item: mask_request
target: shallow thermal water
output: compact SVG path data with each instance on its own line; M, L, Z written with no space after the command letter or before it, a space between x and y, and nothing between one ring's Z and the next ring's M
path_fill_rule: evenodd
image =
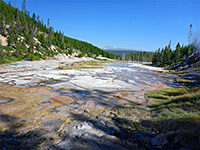
M159 73L153 71L164 71L160 68L150 67L144 67L144 65L129 63L108 63L108 68L103 71L97 71L97 70L92 73L90 71L90 77L93 76L93 78L89 78L88 82L92 83L92 85L96 85L102 88L96 88L96 86L85 87L84 83L76 86L82 88L78 89L70 89L70 87L59 87L55 85L49 85L54 88L56 86L57 91L60 95L65 96L69 96L75 100L73 104L74 108L76 108L81 105L78 104L77 101L83 101L82 105L96 102L96 105L102 105L105 107L111 108L119 105L118 100L121 95L119 93L122 88L122 92L128 92L125 97L136 98L139 100L144 99L143 93L140 94L138 91L142 91L146 89L154 88L156 84L157 85L163 84L169 87L180 87L172 81L176 76L172 75ZM112 88L112 82L116 81L121 82L121 87L118 88L114 87L112 91L109 88L107 92L103 87L107 88L104 81L111 80L112 80L113 81L108 83ZM84 76L88 76L87 72L83 72L77 76ZM70 75L71 79L76 78L77 74ZM127 83L124 85L128 87L123 88L123 83ZM60 80L64 83L65 81ZM130 87L126 85L131 85ZM103 82L101 83L98 82Z
M178 87L178 85L177 84L173 82L173 80L176 76L177 75L172 75L155 72L153 71L158 71L162 72L165 71L161 68L154 67L141 65L142 64L128 63L109 63L108 66L119 68L125 68L123 69L113 71L117 74L118 78L120 78L126 81L127 80L132 80L139 83L144 83L148 82L153 83L164 83L172 87ZM169 80L164 80L167 79Z
M120 106L133 106L136 104L141 104L146 102L144 92L160 88L178 86L172 83L175 76L159 73L154 71L162 71L162 69L133 63L109 63L105 67L98 69L74 70L58 70L59 62L52 65L45 62L28 62L29 69L23 70L26 62L15 65L6 66L6 70L0 70L0 85L0 121L1 135L4 149L15 149L17 144L17 149L25 149L36 148L49 149L53 146L59 149L124 149L118 144L112 142L118 140L115 136L123 132L114 123L110 113L112 108ZM35 66L33 64L44 63L42 69ZM37 140L44 140L42 143ZM34 66L33 69L29 67Z

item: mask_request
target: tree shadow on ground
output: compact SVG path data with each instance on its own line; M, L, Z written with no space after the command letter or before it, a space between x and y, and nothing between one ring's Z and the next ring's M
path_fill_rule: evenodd
M6 129L1 129L0 136L1 138L0 143L1 141L0 148L3 149L45 149L44 147L40 147L46 145L46 147L50 147L53 146L53 140L52 142L53 137L51 138L45 137L45 133L49 132L43 129L44 128L39 128L31 130L25 133L20 132L21 130L26 128L25 123L26 123L25 119L23 122L22 118L16 118L14 114L9 114L11 115L5 114L0 112L0 123L6 124ZM112 134L112 133L114 129L109 129L106 127L101 125L98 121L90 119L91 120L85 119L81 120L90 122L95 125L94 126L100 130L104 131L108 134ZM97 141L97 145L102 145L102 149L108 149L112 147L113 147L112 150L115 146L113 145L109 145L109 143L98 143ZM94 141L92 142L88 142L93 140L91 139L87 139L89 140L84 139L84 141L87 141L88 145L88 147L93 147L92 143L94 143L99 138L95 138L93 139ZM110 92L106 93L102 91L96 91L97 93L106 94L104 95L111 94ZM75 116L75 114L73 114L76 119L79 120L76 118L83 118L79 115L80 116ZM79 92L81 93L87 94L88 91L84 91ZM105 106L105 104L104 103L100 103L97 105L101 105ZM134 104L136 103L134 103L130 101L130 103ZM99 99L98 95L97 98ZM42 144L45 143L47 144Z
M19 122L19 118L16 118L12 116L6 114L2 114L1 112L0 118L0 122L6 124L6 130L1 130L0 135L1 139L0 140L0 149L4 150L29 150L38 149L40 148L40 144L47 139L41 135L45 132L41 129L36 129L32 131L28 131L27 133L20 133L19 129L24 127L23 121L22 120L20 124Z
M124 118L119 118L117 117L114 119L117 125L122 128L126 135L127 133L127 138L124 143L128 142L127 145L131 143L137 143L138 146L145 149L178 149L183 148L196 149L200 149L200 122L194 120L190 118L184 119L168 119L159 121L147 120L144 119L138 122ZM168 142L167 144L161 145L162 141L158 141L157 145L153 145L152 140L152 139L161 134L164 134Z
M200 149L200 122L190 119L181 120L175 119L157 121L141 119L140 121L136 121L132 119L125 117L120 117L115 115L112 117L107 114L101 116L112 120L107 122L102 122L100 116L87 117L81 114L71 113L71 117L74 118L78 122L87 122L92 124L94 128L102 131L107 135L112 135L118 138L118 141L104 137L98 137L94 135L90 135L86 137L82 136L78 137L71 137L66 134L61 135L61 140L70 142L66 144L65 149L69 149L68 144L71 144L72 149L80 149L80 144L82 149L92 149L96 146L99 150L114 149L174 149L187 148L196 149ZM44 134L49 131L46 131L41 128L30 131L26 133L20 133L19 129L24 127L23 121L19 122L19 118L14 117L10 115L0 113L0 122L7 124L7 130L1 131L0 135L1 139L1 149L54 149L63 149L60 146L53 143L53 138L47 138ZM161 134L164 134L169 143L160 146L161 145L152 145L152 139ZM131 101L127 100L129 102L134 106L140 105ZM105 106L104 102L97 104ZM83 93L87 93L87 91L83 91ZM120 106L116 105L115 107L117 108ZM98 98L97 94L95 98ZM120 108L124 108L121 105Z
M190 119L171 119L160 121L142 120L138 122L133 122L135 121L125 118L119 118L115 116L111 119L115 122L116 127L121 130L117 130L111 126L110 127L102 124L99 119L95 119L87 118L81 115L74 114L72 115L81 121L84 121L92 123L94 127L104 132L108 135L113 135L117 137L119 139L118 144L123 147L129 149L178 149L182 148L199 149L200 147L200 123ZM151 140L160 135L164 134L168 142L167 143L162 145L162 141L158 141L158 143L154 145Z
M116 116L111 119L115 122L114 126L107 124L109 123L102 124L98 118L88 118L83 115L79 114L71 114L77 121L84 122L88 122L94 125L93 127L104 132L108 135L113 135L117 137L118 141L110 139L106 139L106 137L97 137L93 135L85 137L68 137L67 135L63 135L63 140L67 138L70 142L72 149L79 149L82 143L82 149L92 149L98 145L98 149L124 149L178 149L182 148L199 149L200 147L200 122L188 119L173 119L160 121L142 120L139 122L135 122L132 120L125 118L119 118ZM8 129L0 133L1 141L1 149L7 149L11 150L18 149L44 149L48 148L57 149L61 149L59 146L52 143L43 135L45 131L37 129L21 134L18 130L24 125L17 123L18 118L3 114L1 114L0 118L2 122L7 124ZM169 143L162 145L162 147L158 147L161 145L152 145L152 139L161 133L164 134ZM41 143L45 141L47 146L45 147L41 147ZM128 127L124 127L125 124Z

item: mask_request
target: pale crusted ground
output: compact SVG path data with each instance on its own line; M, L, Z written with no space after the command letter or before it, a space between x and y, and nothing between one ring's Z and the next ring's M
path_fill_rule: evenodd
M14 63L7 65L2 65L0 71L0 81L5 83L0 83L0 94L1 106L0 104L1 116L0 126L5 148L12 148L12 140L23 143L17 148L21 149L35 146L40 149L47 149L51 147L70 149L126 149L120 146L120 140L115 136L122 132L112 120L113 115L110 112L113 107L122 106L132 106L146 102L144 94L147 91L159 88L167 87L166 82L161 75L151 72L157 68L146 68L146 66L135 64L125 65L127 64L110 65L106 65L99 69L59 70L60 66L73 65L77 60L70 59L63 61L50 60L46 61L20 62ZM12 135L10 143L6 135Z

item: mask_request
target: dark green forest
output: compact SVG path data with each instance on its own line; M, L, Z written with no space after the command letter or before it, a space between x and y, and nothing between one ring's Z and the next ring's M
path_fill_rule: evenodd
M95 58L100 55L104 57L113 58L118 58L119 56L112 54L102 50L95 46L86 42L81 41L67 37L66 37L62 31L54 31L54 28L50 24L50 18L45 25L44 21L40 17L40 16L33 13L31 18L30 12L26 10L26 4L25 0L23 1L22 5L22 9L21 11L17 8L12 7L10 3L6 4L3 0L0 0L0 35L1 35L7 38L8 46L2 46L0 41L0 63L8 63L13 61L28 60L36 60L45 59L49 57L53 57L54 55L61 54L67 54L71 55L75 52L77 53L77 57L81 57L85 56Z
M170 46L170 44L164 48L160 49L159 47L158 51L157 49L153 56L152 60L152 64L155 66L165 67L168 66L173 66L178 64L187 59L189 55L193 52L194 48L195 47L191 44L187 45L188 46L183 46L182 44L182 46L178 43L176 46L175 50L172 50Z
M131 61L144 62L150 62L152 61L153 53L153 52L140 51L130 50L104 50L110 53L115 54L121 56L120 59L125 60Z
M122 56L122 60L123 59L131 61L144 62L151 62L152 61L153 53L152 52L148 52L144 51L145 52L135 52L128 54L124 56Z

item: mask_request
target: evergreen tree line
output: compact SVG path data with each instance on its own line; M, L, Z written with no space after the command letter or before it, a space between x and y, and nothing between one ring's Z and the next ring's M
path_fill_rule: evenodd
M194 48L195 47L191 44L190 44L186 46L181 45L183 46L181 46L178 42L174 51L170 48L170 44L164 48L160 49L159 47L158 51L157 49L153 56L152 60L152 64L156 66L162 66L160 67L167 66L173 66L182 62L182 61L186 60L189 55L190 55Z
M50 24L49 18L46 25L42 19L41 20L39 14L37 17L35 13L30 18L30 13L26 9L26 1L24 0L22 4L22 9L21 11L17 8L12 7L10 3L6 4L3 0L0 0L0 34L5 37L7 37L8 47L2 47L1 54L1 58L0 63L8 61L20 60L24 59L31 60L39 60L40 58L44 59L47 57L51 57L60 53L64 54L68 54L70 55L75 52L79 52L78 57L86 56L91 57L96 57L100 55L104 57L115 58L119 56L117 56L104 51L86 42L81 41L64 36L64 32L58 31L54 31L54 28ZM51 49L52 45L56 46L55 50ZM2 58L2 57L3 55L6 55Z
M125 60L131 61L144 62L151 62L152 61L153 53L144 51L145 52L134 52L126 55L122 55L122 58L120 59Z

